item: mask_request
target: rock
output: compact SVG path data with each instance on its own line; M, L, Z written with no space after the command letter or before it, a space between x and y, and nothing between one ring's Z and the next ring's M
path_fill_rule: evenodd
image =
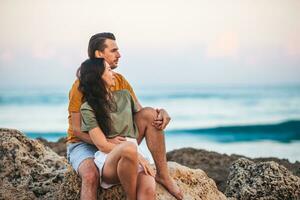
M222 154L214 152L201 149L187 148L181 148L183 149L174 150L167 153L167 161L174 161L190 168L195 169L201 169L210 177L216 182L217 186L220 191L225 192L227 185L227 180L229 173L229 169L232 163L240 158L246 158L257 163L262 162L270 161L274 161L284 166L295 175L299 177L300 175L300 162L296 161L295 163L291 163L286 159L280 159L271 157L269 158L259 158L251 159L244 156L238 155L233 154L233 155Z
M300 199L300 178L294 175L283 166L273 161L267 162L255 163L245 158L241 158L234 162L230 168L230 173L228 179L228 186L226 190L226 196L244 200L256 200L258 199L263 200L288 199L286 200Z
M222 193L218 191L214 181L207 176L201 169L193 170L174 162L168 162L170 174L174 179L182 190L185 195L183 199L206 200L225 200L226 198ZM69 168L65 175L65 179L62 185L59 199L79 199L80 191L80 186L81 182L79 178L72 168ZM98 199L117 200L126 199L123 190L121 186L115 186L108 190L100 189L98 193ZM175 199L159 184L157 184L156 193L157 200L171 200Z
M187 167L181 165L175 162L168 162L170 174L176 181L178 185L182 190L184 194L184 199L215 200L227 199L217 188L215 183L212 179L208 177L204 171L200 169L191 169ZM174 199L161 185L157 184L158 185L157 192L157 199L164 200Z
M43 145L40 141L28 139L24 134L16 130L0 128L0 200L20 200L35 199L40 200L45 199L49 200L74 199L79 199L80 193L81 180L64 157L58 155L49 148ZM211 179L200 169L195 170L185 167L173 162L168 163L171 175L180 187L185 195L185 199L218 200L222 200L227 198L222 193L218 191L215 182ZM121 186L116 186L108 190L98 190L98 199L125 199L124 191ZM163 200L174 199L163 187L157 184L157 199Z
M57 142L50 142L43 138L37 138L37 140L41 142L46 146L50 147L53 151L57 153L58 155L66 157L66 138L62 138L64 137L60 138Z
M172 151L167 153L167 161L174 161L190 168L195 169L202 169L210 177L215 181L219 190L224 192L226 187L226 183L229 172L229 167L233 161L239 158L239 156L229 156L225 154L221 154L200 149L188 148L184 148Z
M58 155L50 149L37 141L28 139L24 134L16 130L6 129L0 129L0 161L1 159L0 168L0 199L5 199L9 200L18 199L57 199L57 192L64 177L65 167L66 160Z

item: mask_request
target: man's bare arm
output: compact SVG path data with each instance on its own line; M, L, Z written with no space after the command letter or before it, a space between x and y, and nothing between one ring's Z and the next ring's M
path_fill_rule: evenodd
M81 117L80 113L74 112L71 113L71 118L72 124L73 134L81 140L87 143L92 144L93 144L93 143L89 135L89 134L81 132Z

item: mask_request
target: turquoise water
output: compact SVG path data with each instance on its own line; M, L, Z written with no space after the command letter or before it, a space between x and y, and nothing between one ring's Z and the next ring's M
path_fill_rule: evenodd
M274 156L294 160L300 160L300 113L300 86L262 87L206 87L184 86L177 87L172 86L156 88L147 87L136 89L137 95L143 106L149 106L167 109L172 118L166 132L167 142L167 150L185 147L205 148L223 153L239 153L253 157L264 156ZM24 132L31 138L42 137L55 142L58 138L66 136L67 123L68 89L0 89L0 127L15 128Z

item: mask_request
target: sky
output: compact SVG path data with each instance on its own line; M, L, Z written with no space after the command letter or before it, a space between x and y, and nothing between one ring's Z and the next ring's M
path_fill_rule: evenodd
M51 87L55 88L60 87L69 88L74 80L76 70L87 57L87 46L90 36L99 32L113 32L117 38L117 42L122 56L117 71L123 74L134 87L144 86L171 85L271 85L300 84L300 0L189 0L157 0L145 1L141 0L113 1L91 0L82 1L34 0L19 1L15 0L0 0L0 88Z

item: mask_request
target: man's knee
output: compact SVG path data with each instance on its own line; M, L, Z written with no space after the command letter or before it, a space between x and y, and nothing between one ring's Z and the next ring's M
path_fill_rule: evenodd
M87 172L83 174L82 175L82 181L88 184L92 184L91 185L98 183L99 177L99 173L91 172Z
M98 169L94 163L95 162L91 159L87 159L80 164L79 169L79 174L83 182L87 183L88 184L96 184L98 182L99 178L99 173Z
M147 121L149 121L153 122L153 120L157 117L157 113L155 109L150 107L144 107L146 108L142 108L139 112L139 117Z

